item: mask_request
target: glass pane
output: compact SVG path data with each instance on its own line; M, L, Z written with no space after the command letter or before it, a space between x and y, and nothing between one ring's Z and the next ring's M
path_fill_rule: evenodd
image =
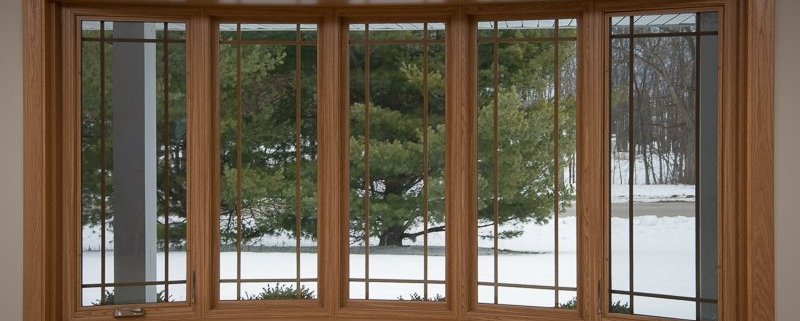
M524 21L498 21L499 35L500 38L524 38L528 39L545 38L551 38L554 36L555 26L555 20L526 20Z
M574 207L576 196L576 161L577 63L575 33L562 40L556 37L562 27L568 32L578 24L574 19L528 21L496 21L500 30L497 41L483 41L478 47L478 143L478 193L477 206L479 303L488 303L548 307L560 307L573 299L577 284L577 221ZM549 36L551 41L530 40Z
M717 209L716 205L717 165L717 34L687 34L639 35L633 38L611 39L611 129L611 281L614 298L611 303L612 312L697 320L716 320L717 278ZM695 13L656 15L634 17L636 28L651 28L641 32L654 33L696 32L699 28ZM627 308L621 309L622 304L613 300L623 300Z
M697 31L697 14L693 13L683 13L681 14L664 14L652 15L634 16L634 33L637 34L678 33L689 33Z
M628 39L611 39L611 44L610 106L610 136L611 198L610 202L611 220L611 259L612 263L611 290L624 290L629 288L630 264L630 229L629 192L631 187L629 173L628 159L632 158L630 154L630 128L629 124L630 110L629 88L630 48Z
M445 97L445 47L441 43L424 44L424 24L400 24L369 25L369 30L363 25L350 25L351 35L370 38L370 44L355 42L350 45L350 256L351 299L405 300L443 301L445 274L445 191L444 187ZM413 41L407 44L372 43L372 39Z
M621 34L629 35L630 31L631 17L613 17L609 19L610 21L610 29L612 35L623 35Z
M494 30L496 22L492 21L479 21L478 24L478 30L477 32L479 40L492 40L495 34Z
M220 43L220 145L221 161L220 248L220 299L227 300L316 299L317 261L317 147L316 124L316 46L296 44ZM274 35L287 25L257 25L262 35ZM231 26L221 27L219 32L226 33ZM253 25L241 25L243 30Z
M370 41L378 41L376 42L395 40L421 40L425 37L423 33L425 23L387 23L385 24L369 24L369 37Z
M700 31L703 32L718 31L718 12L705 12L700 14Z
M177 39L173 42L151 41L164 31L164 23L98 22L83 22L82 27L85 37L81 49L81 135L82 265L83 305L132 304L186 301L186 222L186 51L185 44ZM99 29L111 30L114 25L117 38L137 41L118 42L100 37ZM175 23L177 29L186 28Z

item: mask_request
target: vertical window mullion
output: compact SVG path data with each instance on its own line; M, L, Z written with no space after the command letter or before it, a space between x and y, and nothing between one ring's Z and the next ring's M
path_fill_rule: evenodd
M697 125L694 133L695 145L694 155L696 162L694 175L695 177L695 196L696 200L695 211L695 276L696 320L702 320L702 306L699 301L702 297L701 288L701 210L700 202L701 198L700 180L701 181L699 164L701 159L700 152L700 129ZM696 12L695 17L695 67L694 83L695 93L695 117L698 124L701 116L700 101L700 80L701 34L701 14Z
M237 261L236 266L236 290L237 300L242 300L241 291L242 239L242 169L242 142L243 120L242 94L241 83L241 48L242 44L241 29L241 24L236 25L237 30L236 35L237 39L236 48L236 93L237 97L236 112L237 117L236 130L236 211L237 222L236 257Z
M559 21L557 18L554 23L554 93L553 116L553 125L554 161L553 165L554 181L554 267L554 292L555 306L559 307L559 213L559 189L560 185L559 142L559 84L560 77L559 42Z
M106 40L105 35L105 21L100 21L99 41L100 79L99 83L100 91L100 154L100 166L101 170L100 193L100 210L101 232L100 256L101 264L101 283L100 304L107 302L106 293L106 201L106 181L107 177L106 158L106 125L105 80L105 44Z
M370 225L370 194L371 190L370 179L370 109L370 54L369 31L369 24L365 24L364 39L364 92L365 96L364 101L365 116L364 127L364 203L364 226L365 276L365 299L369 301L370 279Z
M423 202L422 206L423 214L423 239L423 283L424 281L423 299L428 301L428 238L429 216L428 191L429 185L429 152L428 139L429 113L428 98L429 94L428 83L428 51L429 47L428 42L429 38L428 31L428 25L426 22L423 27L423 111L423 126L422 130L423 136Z
M302 215L301 202L302 193L301 186L302 179L301 174L301 164L302 160L301 149L302 148L301 141L301 98L302 94L301 89L301 29L299 23L296 27L295 66L295 127L296 129L295 136L295 227L296 275L296 298L300 299L302 294L301 287L301 217Z
M169 269L170 221L169 217L170 213L170 142L169 101L169 53L168 49L169 45L169 40L168 36L169 32L168 23L164 22L163 45L163 71L164 75L163 86L164 105L163 118L163 129L162 136L164 148L164 206L164 287L164 297L167 301L169 297Z
M492 150L493 156L492 194L493 204L493 267L494 277L493 281L494 289L494 303L499 304L499 235L499 185L498 181L499 167L499 151L499 118L499 32L498 21L494 21L493 40L493 146Z
M636 146L635 139L635 128L634 124L635 118L634 113L636 109L634 105L635 67L635 59L634 16L629 17L629 29L630 35L629 39L628 84L628 124L629 136L628 141L629 145L628 166L628 213L629 219L628 223L629 251L629 301L632 314L634 310L634 211L634 203L635 161L635 150ZM634 165L630 165L632 161Z

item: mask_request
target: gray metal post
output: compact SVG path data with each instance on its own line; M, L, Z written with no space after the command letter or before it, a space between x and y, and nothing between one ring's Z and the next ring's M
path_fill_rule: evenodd
M156 281L157 202L156 191L157 186L156 93L156 48L154 43L114 42L112 59L113 135L113 179L114 283ZM156 302L156 286L145 286L115 287L115 304ZM114 38L132 38L141 39L155 36L155 27L145 27L144 23L132 23L114 22Z

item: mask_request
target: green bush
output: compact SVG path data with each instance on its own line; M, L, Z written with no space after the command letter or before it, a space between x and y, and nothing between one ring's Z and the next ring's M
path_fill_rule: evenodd
M252 295L245 293L245 300L287 300L298 299L298 293L294 286L277 284L274 287L269 285L266 287L262 288L260 292ZM304 286L302 284L299 289L299 299L315 299L315 292Z
M112 305L116 304L115 301L115 295L114 290L105 290L104 294L97 300L92 303L93 306ZM171 295L168 297L166 297L166 291L162 290L157 293L156 300L157 303L170 302L175 302Z
M435 295L426 299L422 296L415 292L415 293L410 294L408 300L411 301L420 301L439 302L443 302L445 301L445 297L438 294ZM402 296L398 296L398 300L402 301L407 300Z
M577 297L573 297L572 299L564 303L559 304L558 308L565 309L573 309L573 310L577 309Z
M615 313L629 314L633 314L633 310L632 309L627 302L623 303L622 301L618 301L611 304L610 312Z
M610 312L615 313L628 314L632 314L633 312L631 308L627 302L617 301L612 303L610 308ZM559 308L566 309L577 309L577 297L573 297L571 300L566 302L559 305Z

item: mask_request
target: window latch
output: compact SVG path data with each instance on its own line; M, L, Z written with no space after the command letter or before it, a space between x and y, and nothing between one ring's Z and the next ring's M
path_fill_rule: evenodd
M144 309L140 307L137 307L133 308L120 308L115 310L113 314L114 319L115 318L119 318L134 317L144 316Z

